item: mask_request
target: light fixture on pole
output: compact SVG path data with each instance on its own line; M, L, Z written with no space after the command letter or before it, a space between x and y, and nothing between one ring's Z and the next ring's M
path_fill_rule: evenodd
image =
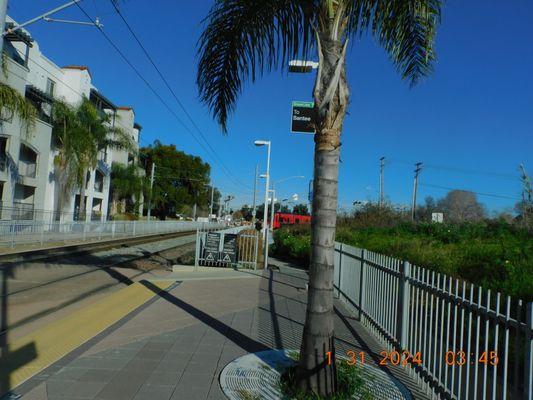
M313 71L311 70L318 69L319 64L318 62L310 61L296 60L292 60L290 61L289 62L289 72L298 73L309 73Z
M268 214L268 196L270 181L270 162L271 142L263 140L257 140L253 143L258 147L267 146L267 159L266 172L264 175L266 179L265 186L265 198L264 207L263 226L264 252L264 268L267 269L268 267L268 232L267 228Z
M289 176L291 177L284 178L276 181L276 182L272 181L272 185L273 199L275 196L275 185L292 179L303 179L306 177L302 176ZM270 223L270 229L273 233L273 228L275 209L275 202L272 202L271 208Z

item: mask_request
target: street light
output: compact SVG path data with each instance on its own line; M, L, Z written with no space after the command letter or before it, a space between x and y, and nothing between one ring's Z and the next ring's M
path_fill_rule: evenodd
M268 267L268 233L266 223L268 220L268 196L270 181L270 162L271 142L263 140L257 140L253 143L258 147L267 146L267 161L266 172L264 175L266 179L265 188L264 216L263 221L263 229L264 249L264 268L267 269Z
M272 181L272 185L273 199L275 196L275 184L278 183L284 182L293 179L303 179L306 177L302 176L293 176L281 179L276 182ZM275 209L274 205L274 201L273 201L271 206L270 225L270 229L273 233L274 213Z
M290 62L289 60L289 72L298 73L308 73L312 72L313 69L317 69L320 63L312 61L295 60L291 60Z

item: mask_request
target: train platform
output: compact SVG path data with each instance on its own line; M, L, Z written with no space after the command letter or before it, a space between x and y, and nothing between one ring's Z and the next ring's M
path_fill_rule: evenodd
M218 382L219 374L226 364L242 355L268 349L299 349L307 296L305 286L307 274L280 263L276 270L246 271L201 269L197 271L177 268L164 277L136 282L76 312L8 344L0 372L3 391L10 390L2 400L20 398L27 400L104 399L122 400L225 399ZM380 347L340 303L336 303L336 344L338 352L361 349L372 355L379 355ZM390 372L412 389L413 398L423 398L405 372L399 369Z

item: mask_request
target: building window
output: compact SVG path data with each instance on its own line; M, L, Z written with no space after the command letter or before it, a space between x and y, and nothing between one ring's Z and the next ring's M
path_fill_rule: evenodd
M31 85L26 85L26 98L37 110L37 118L49 124L51 120L51 105L54 101L52 96L35 87Z
M17 183L15 186L15 191L14 196L13 205L12 220L32 220L34 217L34 204L35 188L33 187L22 185Z
M31 178L35 178L37 169L37 153L27 146L22 143L20 147L18 167L19 171L19 175Z
M7 138L5 137L0 137L0 171L5 171L7 163Z
M107 162L107 149L105 148L103 149L101 149L98 154L98 160L103 162Z
M56 85L55 81L54 81L49 78L47 80L46 89L46 93L51 96L53 97L55 93L55 85Z
M101 220L102 214L102 203L103 203L102 199L100 199L94 198L91 213L91 220L96 221Z
M94 190L97 192L103 192L104 182L104 176L100 171L96 170L95 173Z

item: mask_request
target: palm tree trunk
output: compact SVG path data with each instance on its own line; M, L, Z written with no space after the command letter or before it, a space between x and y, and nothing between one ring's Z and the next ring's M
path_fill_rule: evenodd
M62 222L63 220L63 213L65 205L65 202L68 197L68 193L70 192L68 182L68 165L61 154L57 156L59 161L55 165L55 169L57 188L57 206L56 210L57 214L55 220Z
M79 213L80 217L84 220L86 220L86 214L85 216L86 210L85 197L87 182L87 172L84 168L83 173L81 186L80 193L80 202Z
M56 220L62 222L62 217L64 206L65 199L66 195L66 172L59 168L57 168L58 177L57 182L58 186L57 193L58 197L57 204L57 213Z
M348 100L348 90L345 73L345 53L347 44L335 39L330 35L317 34L319 58L319 69L314 93L317 131L315 137L314 174L314 194L312 208L312 230L311 239L312 247L307 308L298 371L298 381L300 388L322 396L327 396L337 392L337 380L335 363L333 301L334 250L337 209L338 175L340 152L340 138Z

